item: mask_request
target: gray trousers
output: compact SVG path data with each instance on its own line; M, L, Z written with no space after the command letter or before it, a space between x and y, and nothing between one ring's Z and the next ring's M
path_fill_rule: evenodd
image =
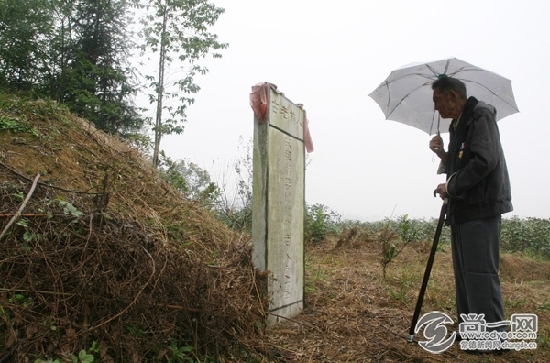
M469 313L484 314L487 323L493 323L503 321L504 319L499 272L501 216L491 218L451 225L452 254L456 286L456 303L459 323L464 321L459 315ZM494 329L487 329L487 331L495 330L504 331L505 327Z

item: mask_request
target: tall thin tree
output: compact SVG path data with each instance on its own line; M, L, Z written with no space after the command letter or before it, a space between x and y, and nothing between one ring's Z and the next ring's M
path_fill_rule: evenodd
M219 41L217 35L210 33L208 28L214 25L224 10L205 0L147 0L143 7L146 13L141 19L142 29L139 34L143 40L141 47L142 55L152 52L157 55L158 63L155 75L146 75L150 91L148 95L151 104L156 104L156 114L152 129L155 135L155 141L153 155L153 164L156 168L159 163L160 144L162 136L175 133L180 135L183 131L183 124L186 120L186 108L194 102L194 98L188 96L198 92L201 88L193 81L196 74L204 74L209 70L197 63L213 50L212 56L219 59L222 55L216 51L227 48L228 44ZM171 84L167 84L166 75L173 67L180 70L180 77ZM164 103L165 98L176 98L178 102L176 108ZM172 85L177 87L175 91L170 91ZM164 110L168 111L168 117L162 114Z

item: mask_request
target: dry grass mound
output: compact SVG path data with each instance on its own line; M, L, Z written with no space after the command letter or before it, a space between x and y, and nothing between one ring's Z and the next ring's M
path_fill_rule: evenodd
M538 281L546 281L550 280L550 262L547 261L524 258L520 256L510 255L503 255L500 261L500 272L503 279L517 282Z
M51 102L29 102L2 94L0 98L0 278L0 361L34 361L36 357L66 359L83 349L94 352L102 361L145 362L168 361L178 348L188 357L217 355L243 350L254 351L264 316L263 303L250 257L249 237L234 233L216 221L208 212L189 202L165 183L139 152L121 141L105 134Z

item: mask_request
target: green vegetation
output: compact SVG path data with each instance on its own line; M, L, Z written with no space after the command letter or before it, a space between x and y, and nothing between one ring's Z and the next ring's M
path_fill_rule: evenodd
M70 361L72 363L89 363L98 362L94 356L94 354L99 354L98 341L93 341L91 346L87 352L84 348L79 352L77 356L71 354ZM69 362L66 360L54 359L50 358L46 359L38 358L33 363L56 363Z
M538 257L546 259L550 259L550 219L531 218L521 219L516 216L512 217L503 219L502 226L502 237L501 246L503 250L513 252L522 252L532 257Z
M8 130L14 133L22 133L29 132L38 137L38 134L35 128L31 126L26 125L22 123L16 118L11 118L4 116L0 115L0 131Z
M304 226L305 232L305 240L312 242L315 246L321 243L330 235L336 235L342 231L341 222L341 216L326 206L321 204L314 204L312 205L307 205L306 208L305 222Z
M421 243L427 245L432 245L437 222L436 218L429 220L419 219L411 219L405 214L393 220L387 217L384 221L359 223L355 221L354 225L365 232L376 236L382 246L381 263L384 272L389 263L400 254L403 249L411 243ZM520 252L529 257L540 258L550 260L550 219L529 218L521 219L516 216L502 219L501 246L501 252ZM450 241L450 227L444 227L439 240L438 250L444 251L449 249ZM349 225L350 221L344 221L343 225Z

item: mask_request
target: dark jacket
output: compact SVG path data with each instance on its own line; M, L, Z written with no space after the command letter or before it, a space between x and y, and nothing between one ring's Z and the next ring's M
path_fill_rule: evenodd
M447 213L447 224L453 224L493 217L512 211L510 182L504 154L501 146L499 130L495 119L496 111L494 107L478 101L475 97L469 97L461 117L455 130L456 119L450 124L450 139L445 170L447 177L447 193L450 198Z

